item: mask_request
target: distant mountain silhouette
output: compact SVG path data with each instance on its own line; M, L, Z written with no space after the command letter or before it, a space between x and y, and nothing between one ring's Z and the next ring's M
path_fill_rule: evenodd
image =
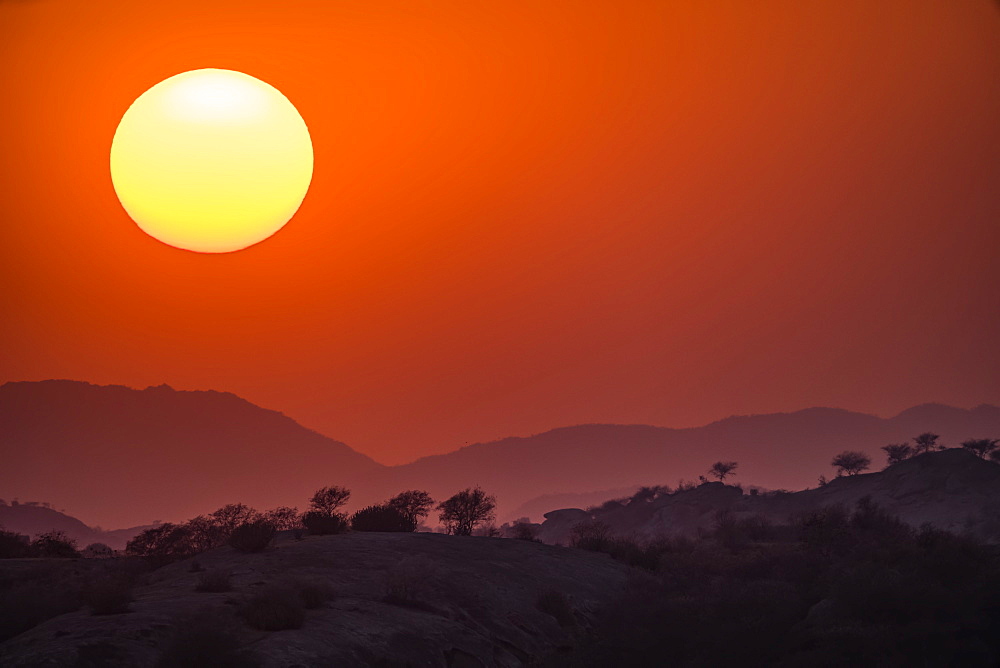
M623 504L611 503L593 512L568 508L549 512L542 526L541 538L548 543L567 543L573 526L583 521L594 519L601 521L618 535L656 537L675 535L696 535L698 531L711 530L716 523L718 511L729 511L737 518L763 516L774 524L785 524L796 517L823 507L838 505L850 510L864 497L916 528L926 523L955 533L970 532L990 542L1000 542L1000 465L979 458L959 447L943 451L926 453L896 464L882 471L836 478L824 486L791 493L748 494L733 485L711 482L646 501L629 501Z
M96 527L90 527L76 518L54 509L34 502L8 504L4 501L0 506L0 528L30 537L53 531L63 531L70 539L75 540L79 550L93 543L103 543L114 549L123 549L128 540L151 525L139 526L129 528L106 531Z
M479 485L497 496L499 519L507 518L523 504L546 494L577 494L694 479L718 459L739 461L737 480L770 488L801 488L813 485L820 474L831 475L830 457L845 449L863 450L882 462L881 445L906 440L928 430L941 434L943 443L955 444L965 438L1000 437L1000 408L986 405L970 410L934 405L919 406L888 419L838 409L814 408L792 413L733 417L698 428L674 429L641 425L584 425L555 429L535 436L506 438L388 468L336 441L309 430L280 413L260 408L234 395L211 391L176 391L166 386L137 390L72 381L10 382L0 387L1 497L45 498L90 523L117 527L185 519L237 500L262 509L279 505L303 506L311 492L323 485L343 484L353 489L352 507L377 502L407 487L425 489L439 500L467 486Z
M0 448L4 460L0 470L0 497L44 498L90 522L119 527L188 518L238 500L263 508L290 503L300 505L314 489L340 479L357 480L384 467L347 446L305 428L280 413L256 406L232 394L209 391L176 391L166 386L135 390L121 386L97 386L79 381L10 382L0 387Z
M913 408L889 419L837 409L813 408L791 413L732 417L698 428L674 429L641 425L585 425L555 429L535 436L509 438L490 443L472 445L448 454L427 457L387 471L398 487L423 482L433 494L477 483L498 494L502 515L507 516L521 504L541 494L565 494L657 484L675 484L681 479L694 480L719 459L739 461L736 480L770 489L800 489L815 485L820 474L832 477L831 457L844 449L867 451L877 467L886 460L880 448L888 443L905 441L927 430L941 435L941 443L955 445L968 438L1000 437L1000 408L985 405L969 410L930 404Z

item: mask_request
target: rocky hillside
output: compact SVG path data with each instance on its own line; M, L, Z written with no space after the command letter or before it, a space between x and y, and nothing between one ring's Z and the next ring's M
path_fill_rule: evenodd
M797 492L747 494L739 487L713 482L646 501L607 504L602 510L565 509L547 513L540 537L548 543L567 543L572 527L581 522L597 518L617 534L651 537L677 534L692 535L712 527L719 511L729 510L737 517L763 516L774 524L784 524L794 517L821 507L839 504L851 509L865 496L914 527L929 523L939 528L957 532L970 532L992 542L1000 541L1000 465L980 459L963 449L950 449L917 456L878 472L835 478L824 486Z
M0 645L0 665L7 667L53 665L151 666L181 645L197 642L216 650L226 637L234 652L242 648L266 668L296 666L526 666L562 647L571 647L598 609L620 596L626 581L626 567L604 555L517 540L425 534L357 533L295 540L287 535L262 554L241 554L226 546L195 558L206 572L231 574L232 592L202 593L194 591L202 573L191 572L191 559L153 571L150 583L138 588L129 613L95 616L85 609L57 616ZM240 616L247 599L266 591L279 596L302 583L331 591L333 598L306 612L300 628L271 632L252 629ZM0 562L0 568L24 568L25 559ZM190 620L198 620L200 628L190 629Z

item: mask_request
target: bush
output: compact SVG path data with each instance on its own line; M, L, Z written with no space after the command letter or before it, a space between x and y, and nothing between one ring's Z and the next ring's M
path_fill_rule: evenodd
M113 576L95 582L84 589L82 598L90 608L93 615L103 615L120 614L130 612L130 605L134 599L132 592L132 583L126 578L119 576Z
M509 531L510 537L514 539L535 542L541 542L538 536L540 529L540 525L522 521L518 521L513 524Z
M246 600L241 607L240 614L247 624L253 628L264 631L276 631L301 628L305 617L305 607L300 593L293 588L272 586Z
M26 537L14 532L0 530L0 558L20 558L29 556L30 552L30 544Z
M351 517L351 528L356 531L371 532L414 532L416 527L416 519L407 517L397 508L386 505L374 505L359 510Z
M228 592L232 590L229 573L221 570L210 570L201 572L194 591L206 593L219 593Z
M259 520L242 524L233 530L228 541L231 546L240 552L249 553L260 552L267 548L272 542L276 532L275 527L267 521Z
M333 515L320 511L309 511L303 515L302 522L310 535L328 535L344 533L348 530L348 523L342 516L334 514Z
M89 558L109 558L114 556L114 550L106 544L100 543L98 542L87 545L82 552L82 556Z
M81 555L76 549L74 540L68 538L64 532L60 531L52 531L39 535L31 544L31 553L35 556L49 558L75 558Z

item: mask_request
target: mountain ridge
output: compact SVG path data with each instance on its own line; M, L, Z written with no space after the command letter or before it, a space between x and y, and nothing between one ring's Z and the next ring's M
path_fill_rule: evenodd
M731 416L700 427L675 428L640 425L589 424L558 427L535 435L510 437L416 459L408 464L385 466L338 441L298 424L292 417L256 405L232 393L209 390L175 390L164 384L137 390L121 386L102 386L79 381L16 381L0 386L0 447L8 463L0 471L0 492L4 497L41 498L71 509L74 515L103 526L137 526L156 520L179 521L238 500L262 509L284 504L302 507L317 487L337 484L353 489L352 507L379 502L405 488L427 489L438 500L466 487L478 485L498 497L498 519L505 519L523 504L544 495L577 494L694 479L718 459L740 461L739 479L768 489L811 486L820 474L830 474L829 459L842 450L859 449L881 459L880 446L932 430L943 435L943 442L1000 435L1000 408L985 404L969 410L928 403L887 418L840 409L814 407L786 413Z

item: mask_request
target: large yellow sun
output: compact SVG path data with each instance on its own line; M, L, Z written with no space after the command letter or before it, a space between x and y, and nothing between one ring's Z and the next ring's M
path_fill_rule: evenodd
M201 69L174 75L142 93L125 113L118 126L111 146L110 165L114 189L125 210L141 229L158 240L175 247L205 253L223 253L242 249L268 238L284 226L297 211L309 187L313 169L313 148L307 126L291 102L278 90L264 82L240 72L217 69Z

